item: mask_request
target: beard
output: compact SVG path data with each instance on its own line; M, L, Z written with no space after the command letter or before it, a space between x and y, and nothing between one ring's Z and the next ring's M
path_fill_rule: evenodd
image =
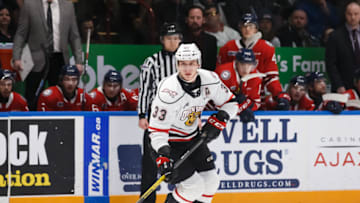
M201 30L202 28L202 26L196 23L191 23L189 26L189 27L192 32L196 32Z

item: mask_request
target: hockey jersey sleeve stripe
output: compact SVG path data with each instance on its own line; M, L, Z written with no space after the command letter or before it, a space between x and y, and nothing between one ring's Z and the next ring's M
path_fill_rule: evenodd
M187 142L193 139L195 136L188 138L175 139L169 138L169 142Z
M202 194L203 197L211 198L215 195L210 195Z
M277 77L275 77L273 78L267 82L266 82L265 86L267 86L271 84L271 83L279 80L279 78Z
M221 105L217 105L216 107L220 108L225 104L227 103L235 97L236 96L232 94L228 100Z
M162 129L151 127L149 125L149 130L152 132L160 132L169 133L169 130L171 129Z
M185 132L172 128L171 127L170 131L180 133L184 135L188 135L190 134Z
M188 200L184 198L184 197L180 195L176 187L175 192L176 196L177 196L181 199L186 202L192 203L193 201Z
M278 75L280 74L276 71L270 71L265 73L267 76L272 75Z

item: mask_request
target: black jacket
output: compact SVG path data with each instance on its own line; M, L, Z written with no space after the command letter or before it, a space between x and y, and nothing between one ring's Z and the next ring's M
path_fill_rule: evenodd
M217 53L217 39L213 36L203 32L198 36L196 36L192 35L189 31L185 31L184 33L183 42L186 43L191 43L193 42L197 45L201 52L202 65L201 68L209 70L214 71L216 67Z
M353 81L353 75L355 70L360 67L357 67L355 57L360 57L360 56L355 56L352 45L348 30L346 29L345 25L335 30L330 36L326 48L326 66L327 72L329 76L333 92L335 92L337 88L343 86L347 89L354 88Z

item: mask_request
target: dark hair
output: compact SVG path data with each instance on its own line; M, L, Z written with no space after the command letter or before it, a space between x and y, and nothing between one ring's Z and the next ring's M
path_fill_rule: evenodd
M212 8L215 8L217 13L219 12L218 7L214 4L208 4L210 5L206 5L204 9L204 13L207 9L208 10Z
M204 8L202 6L194 4L195 5L190 6L187 11L187 16L189 16L189 12L193 9L197 9L201 10L203 17L204 15Z

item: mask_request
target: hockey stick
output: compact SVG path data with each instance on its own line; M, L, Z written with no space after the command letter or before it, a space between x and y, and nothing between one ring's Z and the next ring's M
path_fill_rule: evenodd
M45 82L45 81L48 75L50 67L50 57L50 53L49 49L44 46L44 44L41 44L41 48L42 48L45 54L45 67L41 80L37 89L35 93L35 96L33 100L31 105L36 107L34 108L36 109L38 97L39 97L40 93L44 86Z
M191 148L186 151L174 165L173 171L174 170L180 167L183 162L188 159L188 158L204 141L205 136L206 138L206 134L204 133L199 137L201 137L199 141L194 144ZM161 183L165 180L166 176L164 175L162 175L148 190L144 193L136 203L142 203L148 196L154 192Z
M83 77L86 77L87 71L88 62L89 52L90 43L91 29L88 29L87 32L87 37L86 48L86 52L84 66L84 70ZM81 100L82 98L82 110L86 109L85 108L85 100L86 88L86 84L83 79L83 92Z

